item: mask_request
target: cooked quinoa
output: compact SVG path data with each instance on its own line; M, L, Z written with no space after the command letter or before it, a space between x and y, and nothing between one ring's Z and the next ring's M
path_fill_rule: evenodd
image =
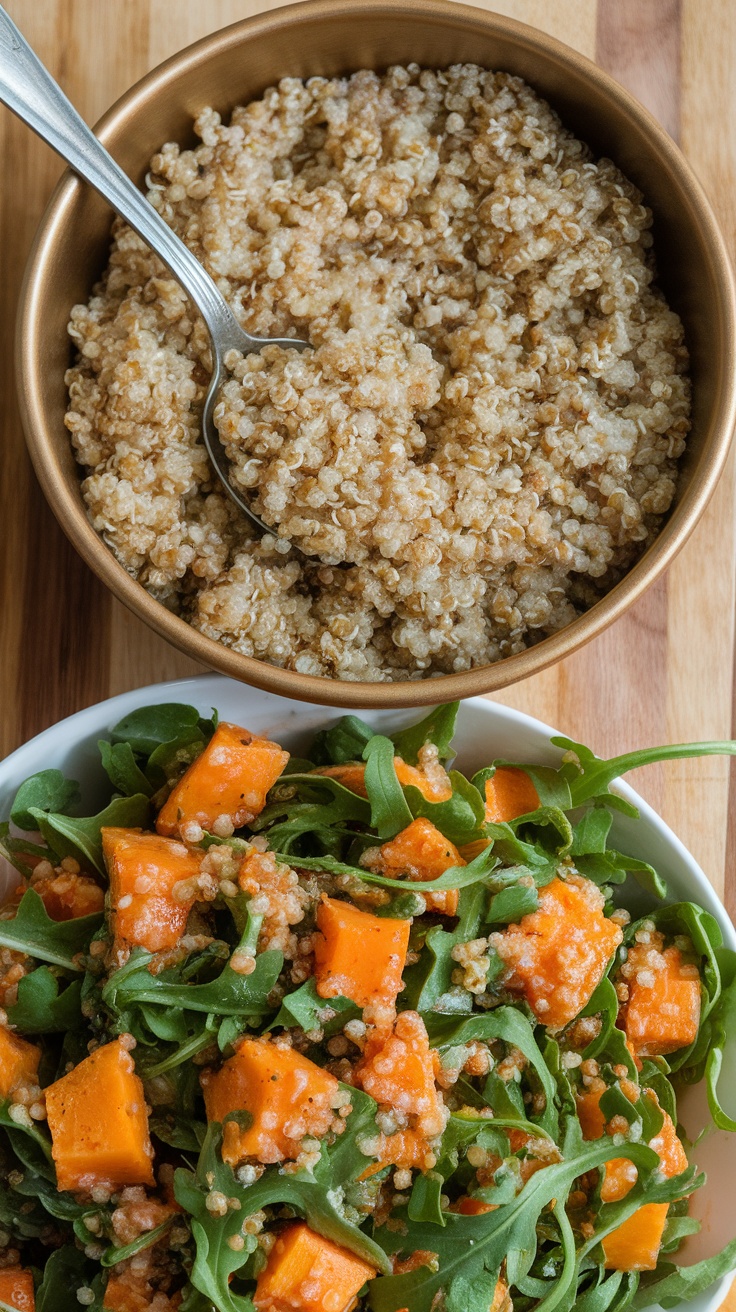
M437 73L413 65L339 79L286 79L224 122L212 108L194 122L201 143L190 151L168 142L150 163L148 198L209 270L245 327L256 334L308 337L312 348L301 354L272 347L244 359L234 354L215 416L239 486L278 536L258 539L213 478L199 432L210 364L208 335L180 288L127 225L116 222L108 269L88 305L74 307L69 331L80 354L67 375L71 432L91 521L131 575L201 632L248 656L308 674L375 681L425 677L494 662L564 627L612 587L653 540L672 502L689 423L690 393L682 324L653 283L651 216L636 188L607 159L597 161L523 80L468 64Z

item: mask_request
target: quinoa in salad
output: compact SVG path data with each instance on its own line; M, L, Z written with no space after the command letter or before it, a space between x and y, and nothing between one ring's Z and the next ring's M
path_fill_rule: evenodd
M223 121L211 107L198 114L194 149L167 142L151 161L148 198L207 268L243 325L254 334L307 337L312 347L301 354L277 348L230 361L215 418L238 485L276 535L259 538L218 484L202 444L200 417L211 369L207 332L179 286L125 222L116 221L109 264L88 305L74 307L69 331L79 354L68 375L70 431L91 521L125 568L161 601L206 635L239 652L298 672L350 680L402 680L455 672L497 661L563 628L612 588L654 539L672 503L689 426L690 390L682 325L655 284L649 211L637 189L606 159L596 160L532 88L516 77L466 64L439 71L410 66L337 78L285 79Z
M736 1004L736 954L724 949L718 922L692 902L670 903L659 871L608 842L614 811L635 809L609 788L618 775L646 761L736 749L723 743L648 750L608 761L563 738L558 768L494 759L470 778L450 766L457 703L387 737L352 715L330 723L297 759L272 741L185 705L167 704L134 710L99 745L109 801L96 816L84 815L77 785L53 768L21 782L0 842L18 883L0 914L0 1304L26 1312L87 1307L103 1312L527 1312L552 1306L616 1312L691 1298L736 1265L736 1243L696 1266L679 1267L679 1245L699 1227L688 1205L705 1178L688 1159L690 1141L678 1118L677 1091L707 1074L710 1113L720 1129L736 1129L717 1096L727 1010Z

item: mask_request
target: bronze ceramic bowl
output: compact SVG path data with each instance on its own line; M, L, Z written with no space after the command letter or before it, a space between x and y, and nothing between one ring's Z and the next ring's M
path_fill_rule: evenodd
M414 61L435 68L468 61L522 76L552 104L566 124L599 155L609 155L640 188L655 214L655 241L661 285L685 324L693 381L693 426L683 464L677 500L655 542L621 582L594 607L563 630L523 652L486 667L428 680L377 684L344 682L294 673L239 654L201 635L155 600L127 574L88 522L80 490L80 474L63 421L65 398L64 374L71 357L66 328L71 306L86 299L107 258L111 211L88 186L66 173L53 196L38 233L25 280L18 336L20 395L27 441L40 483L64 530L92 569L133 612L189 656L232 677L291 698L345 706L416 706L496 690L538 671L583 645L623 613L664 570L695 526L711 494L726 457L736 411L734 355L734 289L727 255L708 202L679 149L646 110L607 74L560 42L512 19L442 0L312 0L237 23L181 52L140 81L101 119L97 134L126 171L141 184L151 157L164 141L192 142L192 119L205 104L227 113L235 104L250 100L283 76L334 75Z

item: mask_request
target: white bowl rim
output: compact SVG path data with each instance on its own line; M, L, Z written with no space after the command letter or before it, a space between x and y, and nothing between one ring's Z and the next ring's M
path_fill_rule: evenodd
M24 780L24 758L31 756L46 743L51 744L62 731L65 742L80 743L93 734L105 733L100 727L100 719L111 725L136 706L153 705L157 701L179 700L216 706L217 690L227 685L239 691L245 699L262 699L282 703L293 714L306 709L311 715L336 712L341 716L353 713L372 719L377 708L353 710L344 706L332 707L296 701L243 684L219 673L211 672L147 685L120 693L75 712L45 729L9 754L0 763L0 800L11 782ZM716 892L699 864L678 837L651 806L624 779L616 782L616 791L637 807L642 822L660 836L687 868L693 883L694 899L715 917L722 931L725 946L736 950L736 929ZM521 726L547 738L562 735L539 719L483 696L464 699L461 704L503 723ZM722 1277L700 1296L708 1301L699 1304L698 1312L718 1312L736 1275L736 1271ZM393 714L409 723L427 713L425 708L381 708L381 714ZM681 1305L685 1310L692 1302L686 1301ZM652 1304L650 1312L656 1312L658 1305Z

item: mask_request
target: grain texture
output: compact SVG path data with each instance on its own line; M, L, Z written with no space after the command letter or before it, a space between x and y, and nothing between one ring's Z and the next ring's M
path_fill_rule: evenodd
M0 442L3 466L0 501L3 530L0 577L4 607L0 636L0 676L5 693L0 750L5 753L53 721L103 697L145 683L192 673L196 666L162 642L108 595L69 547L37 489L24 448L15 399L12 354L14 319L23 267L37 221L61 168L55 156L6 111L0 109L0 145L5 177L14 180L0 194ZM652 741L731 736L734 726L734 587L736 471L732 460L702 524L664 579L621 621L576 656L502 694L498 700L530 712L607 754ZM736 241L736 135L731 108L736 98L736 10L728 0L496 0L495 9L540 27L597 61L641 98L685 149L709 192L732 247ZM178 48L236 19L279 6L277 0L131 0L114 5L91 0L8 0L9 10L88 121L93 121L135 80ZM736 808L729 805L732 772L727 761L710 760L646 769L633 779L696 855L733 910L736 906Z

